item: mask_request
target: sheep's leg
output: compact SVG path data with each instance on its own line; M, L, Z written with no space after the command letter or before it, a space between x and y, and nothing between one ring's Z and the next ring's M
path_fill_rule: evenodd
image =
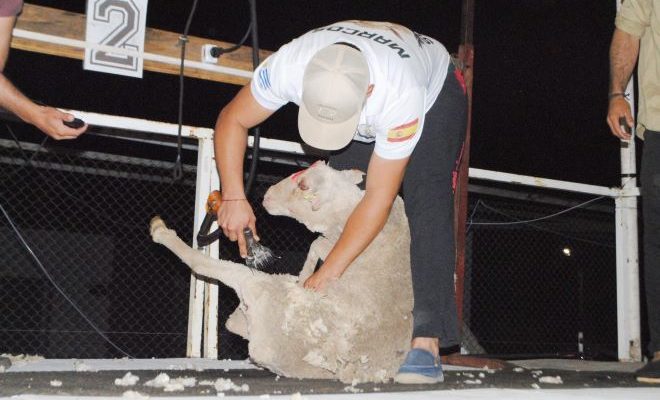
M334 245L330 241L323 237L318 237L310 246L306 260L300 273L298 278L298 282L300 285L304 284L305 280L313 274L319 259L324 260Z
M298 277L298 283L302 286L304 283L312 274L318 261L319 257L312 252L310 247L310 251L308 252L306 260L300 273Z
M256 271L252 271L244 265L225 260L215 260L191 248L177 236L176 232L168 228L160 217L156 216L151 220L150 227L151 235L154 242L162 244L170 250L192 269L194 273L220 281L238 292L240 288L240 284L244 279L248 279L252 277Z
M247 322L247 318L244 311L241 307L243 305L239 305L235 310L228 318L225 324L225 326L229 331L242 337L245 339L249 340L248 333Z

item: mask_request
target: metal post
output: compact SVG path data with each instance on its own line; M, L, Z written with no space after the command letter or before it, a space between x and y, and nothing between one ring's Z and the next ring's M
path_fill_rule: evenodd
M217 357L217 283L206 283L191 273L191 280L189 304L188 336L187 345L187 357ZM193 247L197 248L196 232L198 232L204 218L207 198L213 187L217 187L218 180L213 157L213 141L209 138L199 138L198 152L193 237ZM217 254L217 243L215 247L208 246L202 251L208 255ZM204 327L204 354L202 354L202 331Z
M641 361L640 297L639 272L638 225L637 197L633 195L624 195L615 199L616 209L616 233L617 255L616 261L617 271L617 321L618 343L618 358L622 361ZM636 189L637 185L636 176L636 161L634 131L633 126L633 138L629 141L620 141L621 171L621 189ZM627 86L627 93L633 93L633 80ZM631 106L634 115L634 108L632 103Z
M472 104L473 70L474 55L473 38L474 14L474 0L463 0L462 12L461 39L458 56L463 67L462 71L465 79L468 101L467 125L466 134L461 161L458 172L458 179L455 191L455 215L454 219L455 227L456 255L456 297L458 317L462 322L465 263L465 239L468 201L467 203L468 188L470 136Z
M616 209L615 215L616 221L616 241L617 255L616 259L617 279L617 322L618 344L618 357L620 361L641 361L640 297L639 282L639 265L637 196L625 194L615 199ZM623 193L627 193L627 188L633 190L637 188L636 174L635 135L635 128L632 127L633 136L630 141L620 141L621 169L621 185ZM634 77L627 84L626 92L630 94L629 101L633 115L635 115L634 100ZM616 0L617 10L621 7L621 0Z
M203 358L217 359L218 355L219 341L218 319L219 305L219 287L217 281L205 281L204 304L204 345ZM205 199L212 190L220 187L219 176L218 176L211 150L210 163L209 169L211 173L208 190L203 195ZM206 247L204 251L209 257L218 259L219 255L219 241L215 241ZM208 147L213 148L213 141L209 139L204 141L208 142ZM217 223L214 223L211 228L213 230L217 229Z

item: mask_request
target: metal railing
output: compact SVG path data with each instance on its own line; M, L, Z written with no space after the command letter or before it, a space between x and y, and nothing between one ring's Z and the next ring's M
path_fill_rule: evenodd
M227 287L192 276L172 254L149 240L148 220L157 213L191 244L203 217L205 197L219 185L213 162L210 129L184 127L184 178L172 181L176 125L135 119L74 111L94 128L76 142L39 145L44 136L21 123L9 123L4 127L18 132L0 134L0 165L2 169L2 204L19 233L4 219L0 226L3 260L0 278L0 352L37 353L51 357L117 357L125 353L135 357L171 357L175 356L245 358L245 342L223 329L224 320L237 304L235 296ZM635 250L621 245L622 229L634 226L617 212L625 200L639 195L637 188L609 188L472 169L467 244L464 322L464 348L473 353L501 354L616 353L620 360L635 359L639 346L639 310L628 306L638 300L639 293L625 283L636 280L637 269L622 261L621 253ZM299 144L262 138L263 165L250 198L259 219L261 237L284 258L271 272L296 273L314 236L293 220L268 216L259 205L266 187L309 163ZM203 251L237 260L234 246L218 242ZM42 264L37 263L17 238L20 233ZM507 188L491 187L488 183L506 184Z

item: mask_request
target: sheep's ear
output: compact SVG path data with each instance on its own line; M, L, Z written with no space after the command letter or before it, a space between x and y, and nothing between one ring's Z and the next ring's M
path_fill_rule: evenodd
M361 183L365 174L365 173L359 170L355 169L350 169L352 170L342 170L341 172L348 180L357 185Z

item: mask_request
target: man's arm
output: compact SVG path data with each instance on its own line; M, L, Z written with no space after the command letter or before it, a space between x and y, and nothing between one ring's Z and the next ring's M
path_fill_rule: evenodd
M232 241L238 241L240 256L247 257L247 250L243 231L244 227L249 227L257 238L256 219L250 204L245 199L243 180L243 165L248 134L248 130L268 118L274 111L262 107L255 99L248 84L242 88L236 96L221 111L216 122L214 134L214 147L216 166L221 180L222 196L223 200L218 211L218 224L222 229L224 234Z
M619 119L624 117L629 127L634 126L634 121L629 104L624 96L619 94L624 93L637 61L639 50L640 39L637 37L617 28L613 35L610 50L610 83L609 92L610 96L608 109L607 122L613 134L623 140L630 140L631 134L622 129Z
M0 74L4 69L9 51L12 31L16 20L15 16L11 17L0 17Z
M75 117L70 114L62 112L52 107L40 106L34 103L20 92L4 75L4 67L7 61L13 28L16 20L15 16L10 17L0 17L0 107L4 108L10 111L26 122L34 125L48 135L57 140L64 139L73 139L77 137L87 129L87 125L77 129L67 128L62 121L72 121Z
M350 216L340 237L320 268L306 280L303 287L317 291L322 291L331 280L339 278L354 260L360 255L379 233L387 221L394 200L398 192L405 173L408 158L396 160L388 160L380 157L374 153L371 158L368 169L365 194Z

